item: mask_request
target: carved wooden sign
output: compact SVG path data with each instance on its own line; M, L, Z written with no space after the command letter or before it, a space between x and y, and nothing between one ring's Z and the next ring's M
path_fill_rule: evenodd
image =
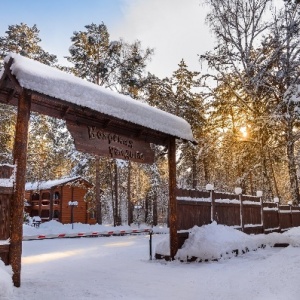
M149 143L106 131L93 126L82 125L78 125L71 122L67 122L67 127L69 131L74 139L76 150L96 155L105 156L112 158L115 158L133 161L141 163L154 163L154 153L151 149Z

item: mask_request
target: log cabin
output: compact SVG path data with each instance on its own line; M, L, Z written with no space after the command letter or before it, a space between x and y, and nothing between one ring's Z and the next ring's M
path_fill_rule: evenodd
M88 190L92 186L89 182L78 176L76 177L72 177L53 180L30 183L26 183L25 188L25 210L29 215L31 217L39 216L43 222L54 220L58 221L64 224L78 222L88 224L95 224L96 222L94 209L86 202L84 198ZM72 207L71 202L76 205Z

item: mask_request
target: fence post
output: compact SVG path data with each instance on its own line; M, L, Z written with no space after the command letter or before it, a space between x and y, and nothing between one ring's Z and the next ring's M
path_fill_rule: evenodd
M243 204L242 193L242 189L240 187L236 187L235 190L235 194L239 196L240 206L240 224L242 232L244 232L244 228L243 211Z
M215 200L214 185L210 184L207 184L206 186L206 190L210 191L211 205L211 223L214 222L215 210Z
M278 220L279 228L279 232L281 232L281 220L280 207L279 203L277 203L278 207Z
M290 207L290 227L293 227L293 216L292 205L292 201L289 201L288 204Z
M261 211L261 219L262 233L266 232L265 231L264 220L264 210L262 196L262 191L257 191L257 197L261 198L260 199Z
M243 195L241 194L239 194L240 206L240 210L241 226L242 232L244 232L244 225L243 210Z
M278 229L280 233L281 231L281 226L280 217L280 213L279 198L277 197L274 198L274 203L276 203L277 207L278 224Z

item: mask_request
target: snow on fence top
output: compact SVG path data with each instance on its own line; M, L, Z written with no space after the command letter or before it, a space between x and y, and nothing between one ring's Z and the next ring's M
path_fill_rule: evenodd
M21 87L52 97L95 110L95 111L140 125L179 138L190 141L194 141L190 124L183 119L133 99L128 96L122 95L67 73L14 53L10 53L4 60L7 64L12 57L13 62L10 68L11 72L17 79Z

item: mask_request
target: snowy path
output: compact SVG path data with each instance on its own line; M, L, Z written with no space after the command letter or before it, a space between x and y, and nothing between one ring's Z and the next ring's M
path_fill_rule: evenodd
M128 236L101 238L60 239L56 240L27 241L23 242L22 287L14 290L14 300L46 300L123 299L130 300L161 299L244 300L273 299L296 300L300 299L300 286L298 282L300 277L300 249L290 247L283 249L276 248L263 249L230 259L207 263L184 263L149 260L149 236ZM153 235L154 245L163 238L167 235Z

